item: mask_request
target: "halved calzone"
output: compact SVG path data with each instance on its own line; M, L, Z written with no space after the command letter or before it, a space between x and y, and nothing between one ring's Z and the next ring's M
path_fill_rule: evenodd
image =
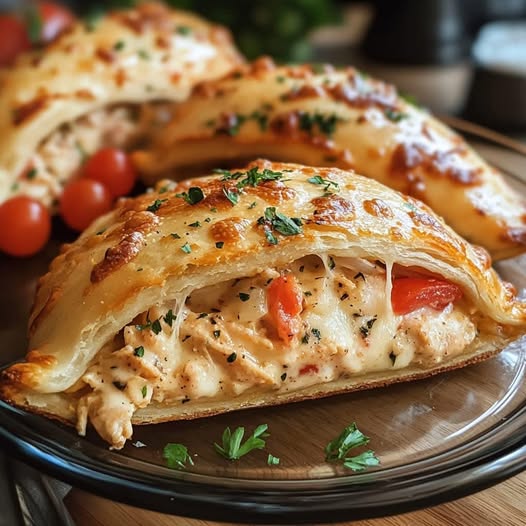
M104 146L125 147L147 136L171 116L171 103L184 100L197 82L221 76L240 63L240 58L226 30L189 13L169 9L159 3L140 3L135 9L114 11L97 20L80 21L46 47L21 55L13 67L0 71L0 126L2 130L0 145L0 202L19 193L30 195L49 205L60 196L63 184L77 171L85 158Z
M310 66L277 67L267 59L260 60L220 80L198 86L190 100L178 109L172 123L160 136L152 152L135 154L136 163L150 181L164 174L183 176L189 166L208 164L218 166L222 162L263 156L282 161L300 162L311 165L349 168L426 202L465 238L488 249L494 258L508 257L526 250L526 201L507 186L500 174L481 159L459 136L425 112L399 97L394 87L370 78L352 68L337 70L330 67L314 68Z
M114 212L101 218L53 261L49 273L41 279L29 325L29 352L25 360L4 371L0 385L0 397L18 406L72 423L83 434L89 421L110 445L120 449L132 435L132 423L143 424L200 417L233 410L296 401L419 378L488 358L526 331L526 305L517 301L512 287L500 281L486 252L468 244L443 223L428 207L369 179L336 169L257 161L244 169L180 183L167 183L138 198L123 200Z

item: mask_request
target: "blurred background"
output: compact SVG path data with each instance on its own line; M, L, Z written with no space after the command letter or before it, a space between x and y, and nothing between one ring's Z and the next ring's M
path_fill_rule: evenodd
M353 65L371 74L395 83L404 94L413 96L417 102L436 112L457 115L502 131L526 135L526 0L265 0L167 0L170 5L196 11L208 18L228 26L234 33L238 45L249 59L266 53L283 62L314 61ZM112 7L127 7L133 4L133 0L93 1L64 0L64 3L84 15ZM0 7L23 5L24 1L0 0Z

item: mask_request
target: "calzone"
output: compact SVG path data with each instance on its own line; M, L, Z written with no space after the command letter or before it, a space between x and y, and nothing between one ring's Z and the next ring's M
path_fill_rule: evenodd
M277 160L299 162L316 166L335 166L356 171L425 202L459 233L471 242L484 246L495 259L514 255L526 250L526 200L510 188L496 169L490 166L473 151L462 138L423 110L400 97L393 86L377 81L352 68L340 69L307 66L277 67L268 59L262 59L217 81L198 86L189 101L178 109L172 123L159 135L152 152L137 152L136 163L150 181L163 174L182 175L191 166L213 165L263 156Z
M371 180L336 168L316 168L258 160L244 168L178 183L162 182L155 191L121 201L114 211L98 220L56 258L39 284L29 324L29 352L24 362L10 366L1 377L0 396L13 404L75 425L83 435L89 422L115 448L121 448L132 435L132 425L202 417L239 409L292 402L420 378L486 359L526 332L526 305L516 299L513 288L499 279L486 252L465 242L425 205Z
M197 82L221 76L241 62L227 30L188 13L170 9L159 3L139 3L137 8L110 12L102 18L78 21L67 31L46 47L22 54L11 68L0 70L0 126L2 130L0 145L0 202L21 193L31 196L50 206L60 196L64 183L75 174L85 159L103 146L127 147L148 136L170 117L171 104L184 100Z

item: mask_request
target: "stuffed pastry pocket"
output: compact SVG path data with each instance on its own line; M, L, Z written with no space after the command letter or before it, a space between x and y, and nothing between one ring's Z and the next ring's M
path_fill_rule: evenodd
M207 164L214 166L262 156L281 161L291 161L317 166L335 166L356 171L425 202L459 233L471 242L485 247L495 259L514 255L526 250L526 201L505 183L500 173L481 159L459 136L421 109L399 97L394 87L372 79L354 69L314 68L310 66L276 67L269 59L262 59L223 79L198 86L189 101L180 107L172 122L156 141L152 152L138 152L135 157L139 169L152 181L165 173L177 177L185 174L189 167Z
M334 168L320 169L258 160L240 171L222 171L212 177L159 185L156 191L122 201L114 212L101 218L53 261L49 273L40 280L29 328L29 352L25 362L11 366L2 376L0 391L2 398L22 407L74 424L82 435L89 422L116 449L132 436L132 423L143 424L200 417L238 409L289 402L420 378L488 358L526 331L526 306L516 300L512 287L500 282L486 253L461 239L424 205L369 179Z

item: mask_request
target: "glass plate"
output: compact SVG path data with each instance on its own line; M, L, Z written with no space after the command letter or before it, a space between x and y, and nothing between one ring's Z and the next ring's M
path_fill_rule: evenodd
M135 428L134 440L121 451L111 451L96 436L78 437L73 430L0 403L0 440L27 462L60 479L104 497L167 513L215 520L274 523L323 522L376 517L408 511L463 496L490 486L526 468L526 339L521 340L490 361L420 381L298 404L233 413L201 420ZM0 285L3 297L0 307L1 364L21 357L25 349L25 325L37 277L44 272L59 243L67 239L67 232L59 232L42 256L31 261L0 258ZM371 441L370 445L382 461L379 467L357 475L324 462L324 446L354 420ZM212 447L226 426L243 426L250 432L261 423L267 423L271 434L265 450L255 452L234 463L217 456ZM474 146L491 162L504 170L513 185L526 194L526 158L518 148L471 135ZM183 472L167 468L162 458L163 446L170 441L188 445L196 464ZM497 264L499 272L523 291L526 287L526 256ZM268 452L281 459L280 466L267 466Z

